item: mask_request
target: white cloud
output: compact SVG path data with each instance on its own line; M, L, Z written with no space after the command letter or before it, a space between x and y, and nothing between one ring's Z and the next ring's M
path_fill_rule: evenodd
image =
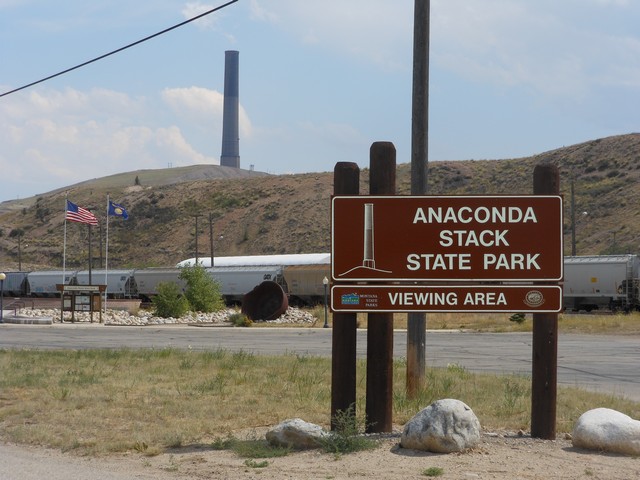
M218 162L195 150L186 138L182 128L173 123L172 118L162 121L168 112L162 109L162 103L132 98L123 93L105 90L82 91L67 89L63 91L45 90L6 97L0 105L0 169L11 176L13 187L27 195L35 193L29 185L67 185L90 178L144 168L165 168L169 162L174 166ZM194 95L185 95L176 102L192 113L204 110L217 103L217 92L201 90ZM190 102L194 97L205 105ZM192 127L187 122L185 129Z
M410 23L407 29L407 19L413 19L413 3L406 0L393 2L378 0L326 0L322 2L302 2L298 0L282 0L271 2L260 0L251 0L251 11L253 20L271 23L295 36L300 43L348 54L352 57L365 60L386 69L410 68L411 53L407 51L406 46L411 44L413 31Z
M27 1L21 0L0 0L0 9L3 8L18 6L25 4L32 3Z
M188 112L199 117L221 117L223 112L223 94L217 91L199 87L189 87L187 88L167 88L162 91L162 99L177 113L183 113Z
M480 80L495 85L524 87L543 95L568 97L581 101L594 89L612 81L609 72L635 72L640 69L640 58L638 54L637 39L603 33L596 23L590 23L594 15L611 13L598 7L583 20L573 8L586 9L587 5L566 6L560 2L531 2L508 0L488 0L480 4L466 0L439 1L432 3L432 58L438 65L475 81ZM632 73L631 77L636 78L638 74ZM619 81L628 82L628 77ZM626 2L614 2L621 5Z
M635 7L627 0L554 1L502 0L433 0L431 4L431 64L472 81L500 87L525 89L538 95L582 101L596 88L613 85L637 85L640 62L636 35L605 33L617 30L602 28L593 18L616 22L615 15ZM297 0L252 0L250 6L252 19L268 23L293 35L300 44L348 55L360 61L365 60L386 70L410 69L412 64L413 2L406 0L391 2L379 0L327 0L323 2L301 2Z
M187 88L167 88L162 91L162 98L176 114L188 121L205 125L208 130L215 129L221 131L223 113L224 95L216 90L212 90L200 87L189 87ZM252 133L252 126L248 115L245 110L241 105L239 109L239 128L242 137L250 137Z
M183 8L181 14L188 20L193 18L215 8L214 6L197 2L187 2ZM194 24L204 29L216 28L218 17L214 13L203 17L195 21Z
M268 10L262 6L260 4L258 0L250 0L250 17L254 20L262 21L270 23L278 23L279 19L276 13Z
M592 0L595 4L603 6L612 6L610 5L624 7L629 6L630 2L629 0Z
M241 155L244 162L276 169L282 162L286 169L330 168L336 160L360 158L374 139L389 138L408 151L414 1L408 0L332 0L309 2L297 0L250 0L206 17L178 33L52 82L2 98L0 102L0 168L28 191L27 183L64 185L95 176L138 168L157 168L209 161L220 151L223 93L205 88L221 77L222 51L237 43L227 33L236 34L247 72L241 97L252 113L240 108ZM540 126L536 138L518 139L518 155L578 139L595 138L603 133L624 133L638 122L634 108L640 86L640 36L636 25L640 15L640 2L615 0L431 0L431 126L434 136L450 138L451 158L513 155L501 137L514 137L513 125ZM55 65L70 65L72 58L84 59L113 47L86 39L134 38L174 23L177 15L188 19L213 7L208 0L184 0L173 7L167 2L137 4L121 12L103 2L65 5L48 10L19 8L5 19L4 37L31 49L6 58L5 92L36 75L30 67L55 72ZM45 35L38 27L45 23L68 30L65 35ZM23 60L40 57L45 46L53 67ZM488 112L494 121L481 126L474 112ZM31 2L26 0L0 0L0 7ZM76 88L45 89L51 85L70 85Z
M607 68L599 69L592 71L594 82L604 86L640 88L640 38L606 36L602 35L599 44L603 47L599 53L602 57L602 62L607 64Z
M167 128L161 128L157 130L156 135L157 146L164 150L168 149L170 155L183 160L180 165L190 164L218 163L217 161L198 152L185 140L179 128L172 126Z

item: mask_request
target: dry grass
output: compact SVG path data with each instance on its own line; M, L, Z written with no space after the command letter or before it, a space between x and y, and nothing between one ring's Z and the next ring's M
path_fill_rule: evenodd
M532 332L533 314L526 314L524 323L519 323L510 320L512 313L429 313L427 317L427 330L465 330L477 332ZM624 335L630 335L640 334L640 312L633 312L629 314L610 314L606 313L598 314L577 314L569 313L559 314L558 327L560 333L578 333ZM394 329L407 329L407 313L395 313L394 318ZM317 327L322 326L324 319L324 313L322 305L311 311L318 320L313 326ZM367 328L367 314L359 313L357 318L359 328ZM332 316L329 312L328 318L330 326L332 323Z
M233 353L221 350L198 352L187 350L165 349L161 350L16 351L8 350L0 351L0 422L2 426L0 440L44 446L91 455L128 451L137 451L152 455L171 447L211 443L236 431L274 425L287 418L300 417L308 421L327 426L329 422L331 359L291 355L264 357L242 352ZM404 393L406 365L400 360L395 362L394 383L394 423L403 424L423 407L440 398L457 398L471 405L485 429L528 429L530 416L530 379L518 376L475 375L454 364L444 369L428 369L427 387L417 399L409 400ZM560 387L558 397L558 432L570 431L577 417L587 409L607 406L636 418L640 417L640 404L609 396ZM358 363L358 414L365 412L365 362Z

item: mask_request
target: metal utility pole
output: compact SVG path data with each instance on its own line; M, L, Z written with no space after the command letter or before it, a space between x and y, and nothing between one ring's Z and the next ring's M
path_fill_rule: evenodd
M99 239L100 239L99 243L100 247L99 252L99 260L100 260L99 264L99 268L103 268L103 238L102 223L100 223L99 226Z
M198 233L199 235L198 228L198 218L203 215L199 214L195 214L191 215L195 218L195 263L197 266L199 258L198 243Z
M575 202L574 179L572 175L570 192L571 194L571 255L576 257L576 234L575 229L576 231Z
M411 166L411 195L427 195L428 149L428 110L429 88L429 48L430 26L430 0L414 0L414 36L413 61L412 118ZM424 388L426 365L426 314L421 312L413 312L408 314L407 349L407 361L406 390L409 398L414 398L420 390Z
M18 236L18 270L21 271L22 271L21 260L21 236Z
M213 214L210 212L208 216L209 220L210 245L210 265L213 269L214 265L214 247L213 226Z

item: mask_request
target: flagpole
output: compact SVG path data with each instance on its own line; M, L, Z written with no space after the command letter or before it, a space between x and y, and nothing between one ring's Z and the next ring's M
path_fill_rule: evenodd
M64 230L63 253L63 267L62 284L64 285L65 281L66 267L66 242L67 212L67 198L68 196L65 192L65 205L64 226Z
M63 251L63 264L62 287L62 291L60 292L61 298L60 321L62 325L64 318L64 289L66 270L66 248L67 226L67 218L68 198L68 194L66 191L65 194L64 232ZM73 311L72 314L73 317Z
M104 311L106 316L107 306L107 299L108 277L108 261L109 239L109 209L110 197L107 193L106 218L106 236L105 259L105 279L104 302Z
M89 270L89 285L93 285L92 278L92 235L91 225L87 223L88 233L88 256L89 262L88 266Z

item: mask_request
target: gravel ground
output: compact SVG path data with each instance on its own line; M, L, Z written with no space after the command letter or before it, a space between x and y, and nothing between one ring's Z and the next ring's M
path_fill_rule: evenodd
M640 459L636 458L578 449L572 446L570 438L564 437L554 440L542 440L507 432L484 432L480 445L467 453L438 454L398 448L398 438L385 438L372 450L337 456L315 450L292 453L286 456L266 460L266 464L241 458L231 452L215 450L206 445L187 446L150 457L137 453L95 458L81 457L42 448L10 445L0 445L0 479L5 480L113 480L150 479L162 480L239 479L332 479L337 480L358 478L394 480L421 479L428 478L425 472L440 471L442 480L495 479L499 480L528 479L563 479L626 480L640 478Z
M227 309L211 313L190 313L180 318L165 318L154 316L151 311L141 310L134 315L122 310L108 310L102 316L102 322L106 324L117 325L143 326L148 325L181 324L211 324L230 325L229 317L233 314L241 312L236 309ZM311 325L318 320L307 311L290 306L285 313L278 319L266 322L270 324L290 324ZM60 322L60 309L37 309L25 308L17 311L16 319L51 318L55 324ZM75 312L75 321L79 323L87 323L91 321L91 314L82 312ZM93 313L93 323L100 321L99 313ZM71 312L65 312L64 321L71 321Z

